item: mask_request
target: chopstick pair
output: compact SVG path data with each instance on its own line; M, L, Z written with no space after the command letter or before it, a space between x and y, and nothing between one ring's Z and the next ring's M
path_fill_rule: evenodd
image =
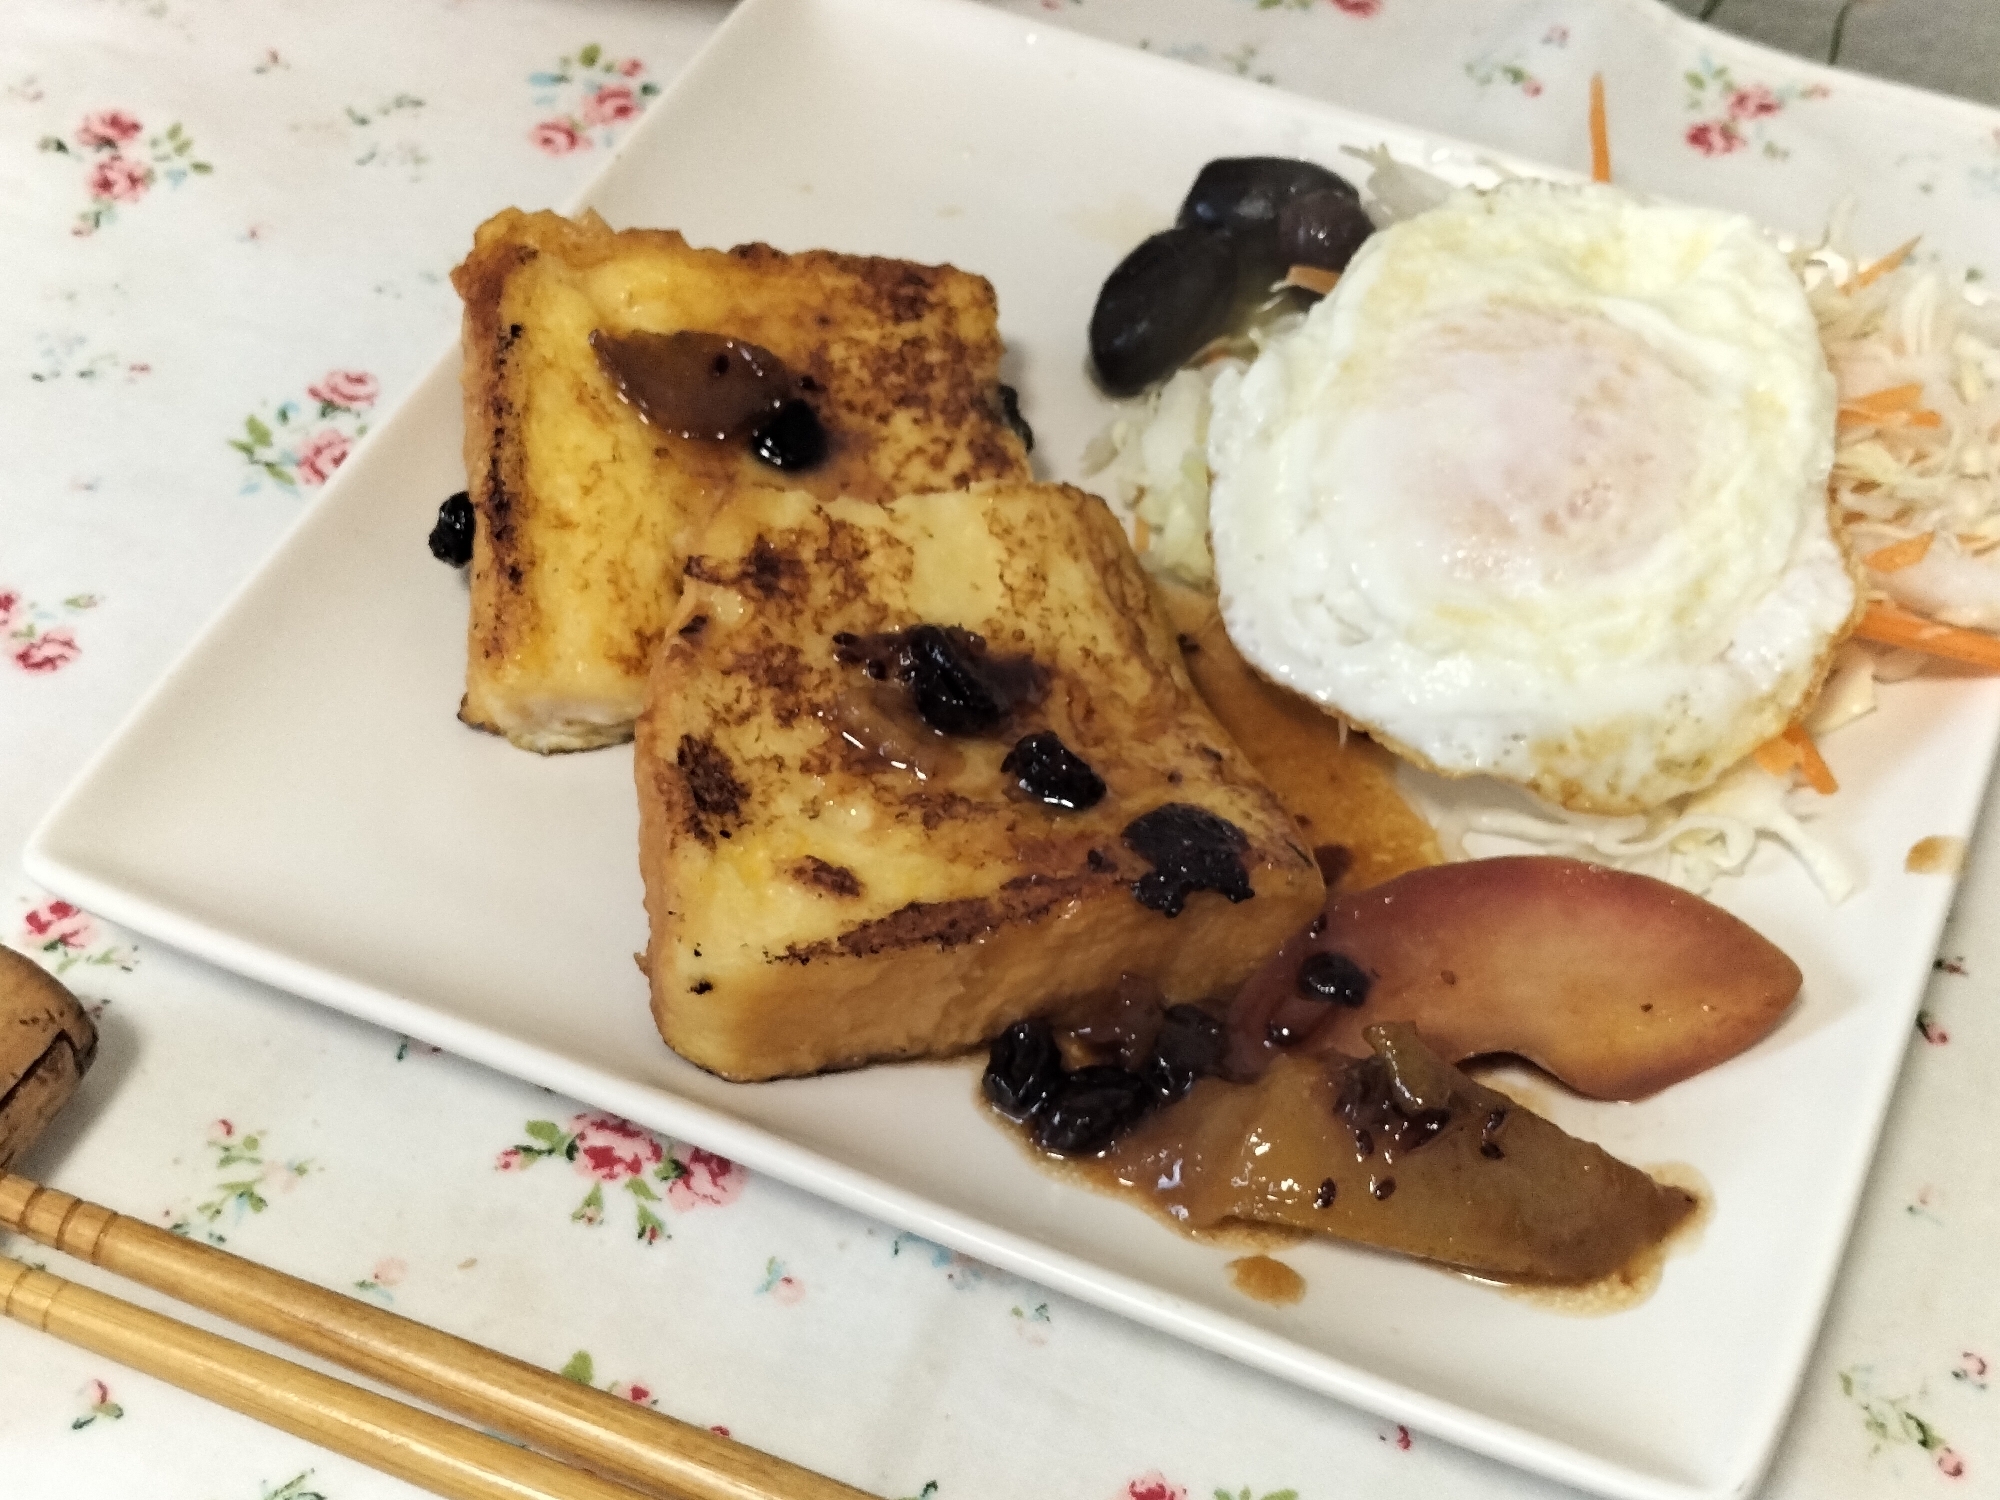
M509 1442L0 1256L0 1309L5 1315L454 1500L871 1500L864 1493L722 1437L388 1312L8 1174L0 1173L0 1225L404 1392L531 1447Z

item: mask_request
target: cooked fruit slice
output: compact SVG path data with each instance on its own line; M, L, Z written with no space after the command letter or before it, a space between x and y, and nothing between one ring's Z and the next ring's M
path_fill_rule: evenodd
M1180 641L1187 670L1203 700L1246 753L1299 824L1337 889L1357 890L1443 860L1434 830L1403 798L1395 785L1394 756L1306 699L1257 675L1242 658L1224 629L1214 592L1160 579L1155 582Z
M1369 1027L1366 1058L1283 1055L1253 1084L1204 1079L1185 1100L1148 1118L1104 1153L1105 1170L1192 1230L1235 1221L1288 1226L1393 1250L1507 1282L1578 1286L1627 1270L1687 1220L1695 1200L1562 1130L1449 1066L1405 1024Z
M1499 1053L1523 1056L1587 1097L1638 1099L1714 1066L1754 1044L1773 1028L1797 995L1803 976L1787 955L1740 920L1702 899L1660 881L1556 856L1520 856L1437 866L1328 901L1324 922L1290 940L1240 993L1232 1019L1238 1070L1274 1050L1273 1036L1346 1054L1360 1051L1365 1028L1384 1021L1410 1021L1436 1051L1454 1060Z
M1028 477L1025 449L1007 424L997 383L1001 351L993 289L984 279L954 269L820 251L785 254L764 245L698 250L670 231L613 231L600 220L507 210L481 226L453 281L463 299L467 482L475 512L467 685L460 718L538 752L587 748L626 739L642 705L649 661L674 607L688 538L716 506L747 489L797 487L819 496L879 500L986 479ZM752 437L687 437L643 420L591 343L643 359L647 335L716 334L776 355L824 432L825 454L802 470L759 461ZM774 431L765 454L788 463L812 450Z
M682 612L660 657L635 746L655 1017L668 1043L701 1066L734 1079L758 1079L964 1050L1029 1014L1058 1014L1115 992L1122 975L1152 982L1172 1001L1227 994L1321 906L1324 886L1290 819L1194 694L1122 531L1099 499L1063 486L998 485L877 504L765 492L749 493L716 517L689 561Z

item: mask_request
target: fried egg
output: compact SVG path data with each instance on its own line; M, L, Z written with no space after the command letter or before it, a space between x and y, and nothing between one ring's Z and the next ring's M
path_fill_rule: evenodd
M1217 379L1209 435L1211 539L1225 628L1252 665L1434 771L1505 778L1574 810L1637 812L1705 786L1791 722L1815 691L1857 608L1857 584L1828 516L1836 395L1804 290L1784 254L1743 216L1650 202L1607 186L1514 181L1488 192L1467 191L1370 239L1333 292L1243 369Z

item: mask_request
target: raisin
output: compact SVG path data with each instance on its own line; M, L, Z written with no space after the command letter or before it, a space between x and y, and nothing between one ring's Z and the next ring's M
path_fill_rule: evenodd
M1163 1104L1183 1098L1199 1078L1217 1072L1228 1046L1223 1021L1197 1005L1180 1003L1165 1010L1150 1056L1141 1072Z
M1085 761L1069 750L1054 731L1045 730L1020 738L1002 761L1001 771L1015 776L1021 789L1045 804L1070 810L1083 810L1095 805L1106 793L1106 784Z
M992 656L982 635L960 628L924 623L899 631L862 635L844 631L831 637L837 662L860 667L872 680L897 680L909 691L916 712L930 728L946 735L965 736L991 733L1019 706L1038 701L1047 689L1047 673L1028 656Z
M1332 1206L1337 1197L1337 1182L1331 1177L1326 1177L1320 1184L1314 1199L1314 1208L1323 1210Z
M1252 898L1254 891L1240 856L1250 841L1234 824L1193 804L1168 803L1137 818L1122 831L1125 844L1155 867L1132 886L1136 901L1171 918L1178 915L1189 895L1202 890L1216 891L1235 904Z
M761 462L780 470L793 471L813 468L825 459L828 444L824 429L810 404L795 398L784 403L771 418L754 432L751 439L751 454Z
M1096 1154L1144 1116L1153 1104L1153 1089L1141 1076L1114 1065L1091 1065L1069 1074L1040 1110L1036 1131L1036 1143L1045 1150L1068 1154Z
M919 715L933 728L950 735L977 735L997 726L1006 708L979 668L984 641L968 632L921 624L907 632L907 678Z
M1052 1029L1045 1020L1031 1019L1015 1023L991 1043L988 1065L981 1081L986 1099L1003 1115L1015 1121L1024 1121L1041 1110L1065 1077L1060 1054Z
M475 525L475 513L467 492L462 490L452 495L441 504L436 521L428 537L429 549L435 558L454 567L464 567L471 560Z
M1337 952L1317 951L1310 954L1301 962L1297 977L1297 991L1306 998L1326 1001L1350 1008L1358 1008L1364 1004L1372 984L1370 976L1352 958Z

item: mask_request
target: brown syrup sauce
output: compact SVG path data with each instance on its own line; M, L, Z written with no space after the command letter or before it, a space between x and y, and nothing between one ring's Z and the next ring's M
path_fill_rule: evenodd
M1269 1256L1259 1254L1230 1260L1227 1265L1232 1284L1239 1292L1253 1300L1275 1306L1291 1305L1303 1300L1307 1287L1304 1277L1291 1267Z
M1232 1285L1241 1294L1275 1307L1298 1302L1307 1290L1304 1277L1272 1255L1320 1236L1304 1228L1232 1217L1201 1225L1190 1222L1182 1180L1200 1151L1204 1100L1213 1105L1237 1087L1211 1078L1187 1099L1147 1118L1153 1148L1135 1153L1115 1145L1091 1156L1067 1156L1038 1148L1029 1129L996 1118L1040 1168L1068 1181L1132 1202L1191 1240L1244 1252L1226 1264ZM1685 1200L1687 1207L1679 1222L1651 1243L1643 1244L1612 1272L1580 1283L1498 1278L1433 1261L1441 1269L1503 1290L1508 1295L1569 1316L1602 1316L1645 1302L1658 1284L1667 1258L1695 1244L1710 1215L1712 1197L1698 1173L1686 1166L1651 1171L1652 1180ZM1105 1014L1060 1036L1064 1055L1070 1064L1126 1054L1146 1030L1140 997L1127 993L1106 1004ZM1377 1141L1360 1186L1346 1172L1340 1193L1326 1191L1331 1183L1284 1183L1325 1210L1338 1200L1350 1216L1357 1201L1385 1202L1393 1196L1398 1157L1416 1148ZM1511 1076L1506 1079L1505 1095L1553 1096L1553 1091ZM1178 1115L1185 1126L1178 1140L1161 1149L1162 1123ZM1366 1234L1334 1232L1329 1237L1367 1246Z

